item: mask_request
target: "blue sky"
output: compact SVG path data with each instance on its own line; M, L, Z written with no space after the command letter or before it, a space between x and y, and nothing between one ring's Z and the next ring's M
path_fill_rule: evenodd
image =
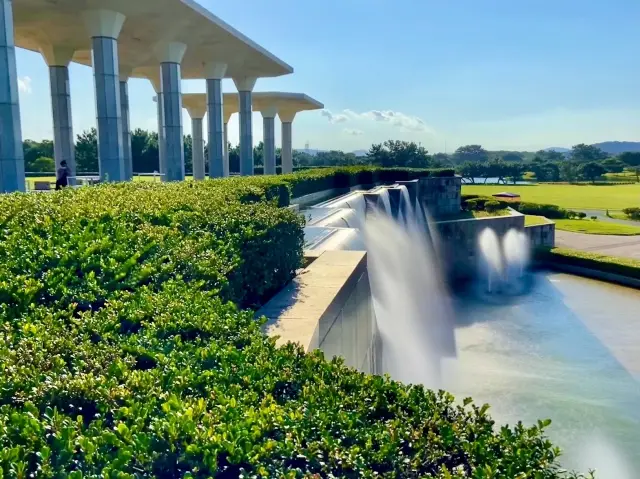
M432 152L451 151L462 144L479 143L489 149L534 150L545 147L614 140L640 141L640 63L638 59L640 2L635 0L210 0L198 0L205 7L294 67L293 76L259 80L255 89L304 92L326 104L326 111L299 114L294 124L294 147L301 148L309 141L310 148L356 150L390 138L419 141ZM39 54L19 50L17 57L24 138L52 138L47 67ZM96 125L91 69L75 65L70 69L74 132ZM146 80L132 80L130 86L132 127L157 128L153 90ZM204 82L182 82L184 92L204 91ZM254 114L254 141L262 139L261 116ZM238 142L237 117L230 123L230 141ZM189 119L185 112L185 133L190 133ZM225 91L234 91L232 82L225 82Z

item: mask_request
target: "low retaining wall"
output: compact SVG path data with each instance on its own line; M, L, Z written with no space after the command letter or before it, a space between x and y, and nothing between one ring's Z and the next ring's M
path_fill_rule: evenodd
M561 262L553 262L543 261L538 263L538 267L543 267L557 271L564 272L576 275L618 284L635 288L640 289L640 279L630 277L608 272L577 266L565 264Z
M329 359L337 355L344 358L346 364L365 373L377 374L380 367L380 350L377 339L377 329L366 265L366 252L340 251L327 251L308 258L311 263L289 284L261 309L257 312L257 316L266 316L268 321L265 327L265 334L279 337L278 345L294 342L301 344L306 351L321 349Z
M551 248L555 247L555 223L550 222L545 224L529 226L525 226L525 232L527 235L532 248Z
M485 228L492 228L500 239L511 229L523 231L525 219L523 215L511 209L511 216L504 216L481 218L474 218L446 221L435 223L439 237L434 238L435 248L440 254L442 268L451 278L456 279L470 278L476 273L478 262L478 240L479 236Z
M355 185L351 187L328 189L297 197L291 199L291 204L296 205L301 209L316 205L317 204L357 190L366 190L377 186L378 184L373 185Z

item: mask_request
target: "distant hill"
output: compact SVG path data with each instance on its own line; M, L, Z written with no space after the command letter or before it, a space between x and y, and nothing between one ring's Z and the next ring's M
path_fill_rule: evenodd
M367 156L368 152L368 150L356 150L352 152L356 157L362 157Z
M597 143L593 145L611 155L617 155L621 153L628 152L640 152L640 142L613 141L609 141L607 142Z
M560 153L567 153L571 151L571 150L567 148L557 147L548 147L550 148L546 148L542 151L552 151Z

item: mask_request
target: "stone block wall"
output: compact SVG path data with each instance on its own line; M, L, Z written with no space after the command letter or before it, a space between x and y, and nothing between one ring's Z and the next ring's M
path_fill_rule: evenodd
M461 206L461 194L462 178L458 176L452 177L433 177L421 178L419 182L419 198L423 206L427 207L431 215L436 218L460 212Z
M525 232L528 237L532 248L551 248L555 247L555 223L550 222L546 224L530 226L525 227Z
M492 228L500 239L511 229L524 230L525 215L513 211L511 216L494 217L446 221L435 223L436 229L434 236L434 246L440 258L441 266L450 278L455 279L471 278L476 274L478 262L478 240L480 235L485 228Z

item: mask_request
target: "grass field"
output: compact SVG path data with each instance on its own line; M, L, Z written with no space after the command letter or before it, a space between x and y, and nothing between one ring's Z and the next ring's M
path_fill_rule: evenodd
M556 229L564 231L589 234L627 236L640 235L640 227L633 226L586 219L582 220L573 220L562 219L553 221L556 223Z
M554 204L568 209L619 210L634 206L640 206L640 184L626 185L555 185L540 184L536 185L463 185L462 194L477 194L489 196L493 194L506 191L520 194L523 201L539 203Z
M549 223L549 220L545 217L541 216L529 215L525 215L525 226L532 226Z
M640 223L640 220L637 220L632 218L621 212L610 212L609 216L612 218L622 220L630 221L634 221Z

